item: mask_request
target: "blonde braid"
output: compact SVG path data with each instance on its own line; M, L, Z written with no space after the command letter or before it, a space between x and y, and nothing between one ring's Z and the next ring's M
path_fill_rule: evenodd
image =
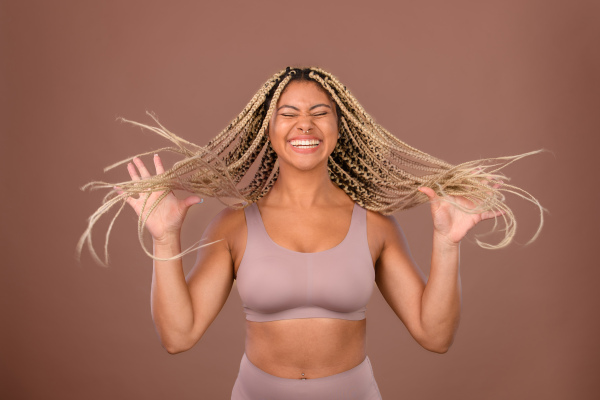
M231 165L230 168L234 168L238 166L242 163L246 161L248 157L248 152L250 153L254 152L257 148L260 141L264 135L275 108L276 108L276 104L285 86L291 78L291 76L287 76L277 87L274 94L273 99L269 107L266 115L262 122L261 127L257 135L254 139L247 153L246 153L238 160Z
M143 195L147 199L152 192L163 191L162 195L149 206L145 202L138 220L138 236L145 253L156 259L145 247L142 239L145 222L163 197L173 190L184 190L202 196L215 197L231 208L242 208L266 195L277 179L279 172L277 155L268 141L267 129L281 95L291 81L308 81L319 85L336 104L340 138L328 161L328 172L332 181L348 194L356 203L367 209L385 214L407 209L428 202L428 197L416 189L423 186L432 187L443 201L451 202L464 212L503 211L504 237L496 246L476 240L482 248L495 249L508 245L514 237L517 224L511 209L504 203L504 193L514 194L536 205L540 214L540 225L529 243L537 238L543 225L543 206L529 193L508 183L508 178L501 173L502 169L521 158L541 152L540 150L515 156L484 159L466 162L455 166L406 144L375 122L349 90L333 75L319 68L287 68L275 74L264 83L239 114L216 136L205 146L199 146L185 140L166 129L152 113L148 113L158 126L151 126L124 119L120 120L159 134L175 145L136 156L143 156L163 150L180 154L183 158L162 174L138 181L128 181L115 184L99 181L87 183L82 189L112 189L115 185L124 192L118 195L113 189L104 198L101 205L88 220L88 226L78 242L78 255L86 244L97 263L108 263L108 239L114 222L130 196ZM111 221L106 234L103 261L96 253L92 245L92 228L101 216L117 205L121 206ZM249 184L242 188L236 187L261 155L257 168ZM454 201L451 196L462 196L476 204L475 209L467 209ZM205 245L199 241L172 259L180 257ZM128 162L129 158L106 167L105 171ZM498 188L492 187L501 180L505 182ZM494 231L499 219L495 219Z

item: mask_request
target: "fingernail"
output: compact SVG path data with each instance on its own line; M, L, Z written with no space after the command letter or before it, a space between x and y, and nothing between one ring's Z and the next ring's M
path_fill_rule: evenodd
M204 199L202 199L197 203L195 204L199 204L203 203Z

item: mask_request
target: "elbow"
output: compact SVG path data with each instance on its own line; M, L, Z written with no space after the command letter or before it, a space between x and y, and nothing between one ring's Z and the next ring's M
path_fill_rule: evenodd
M169 344L164 344L163 342L162 346L169 354L173 355L181 353L186 351L190 349L190 347L186 346L177 345Z
M439 354L444 354L448 352L454 341L454 337L439 338L420 342L420 344L422 347L431 352Z
M439 354L444 354L448 352L454 341L458 326L458 320L451 324L439 325L427 330L422 330L418 342L422 347L431 352Z
M195 345L196 341L185 340L167 341L162 340L161 343L162 347L170 354L173 355L181 353L189 350Z
M447 346L442 346L432 347L426 348L428 351L439 354L443 354L447 353L451 345L445 345Z
M202 338L203 332L198 333L192 332L181 332L168 331L168 332L157 329L158 336L161 346L170 354L179 354L190 349Z
M173 355L181 353L187 350L178 348L174 347L168 346L163 346L167 352L168 353L171 355Z

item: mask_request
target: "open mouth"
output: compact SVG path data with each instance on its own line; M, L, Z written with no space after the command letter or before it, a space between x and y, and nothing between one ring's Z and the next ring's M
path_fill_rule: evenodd
M290 140L289 142L293 147L301 149L308 149L317 147L321 142L320 140L310 139L306 140Z

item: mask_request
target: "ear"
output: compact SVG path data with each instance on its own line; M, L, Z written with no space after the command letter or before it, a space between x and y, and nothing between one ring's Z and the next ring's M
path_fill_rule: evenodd
M261 123L267 122L267 124L265 128L265 132L268 136L268 134L270 130L273 119L275 115L275 112L273 112L273 114L269 120L266 119L266 116L263 116Z
M267 142L270 142L270 126L271 126L270 122L269 122L265 130L266 138L267 138Z
M332 100L333 103L335 107L335 112L337 120L338 126L338 131L341 130L342 124L342 118L341 111L338 105L335 101Z

